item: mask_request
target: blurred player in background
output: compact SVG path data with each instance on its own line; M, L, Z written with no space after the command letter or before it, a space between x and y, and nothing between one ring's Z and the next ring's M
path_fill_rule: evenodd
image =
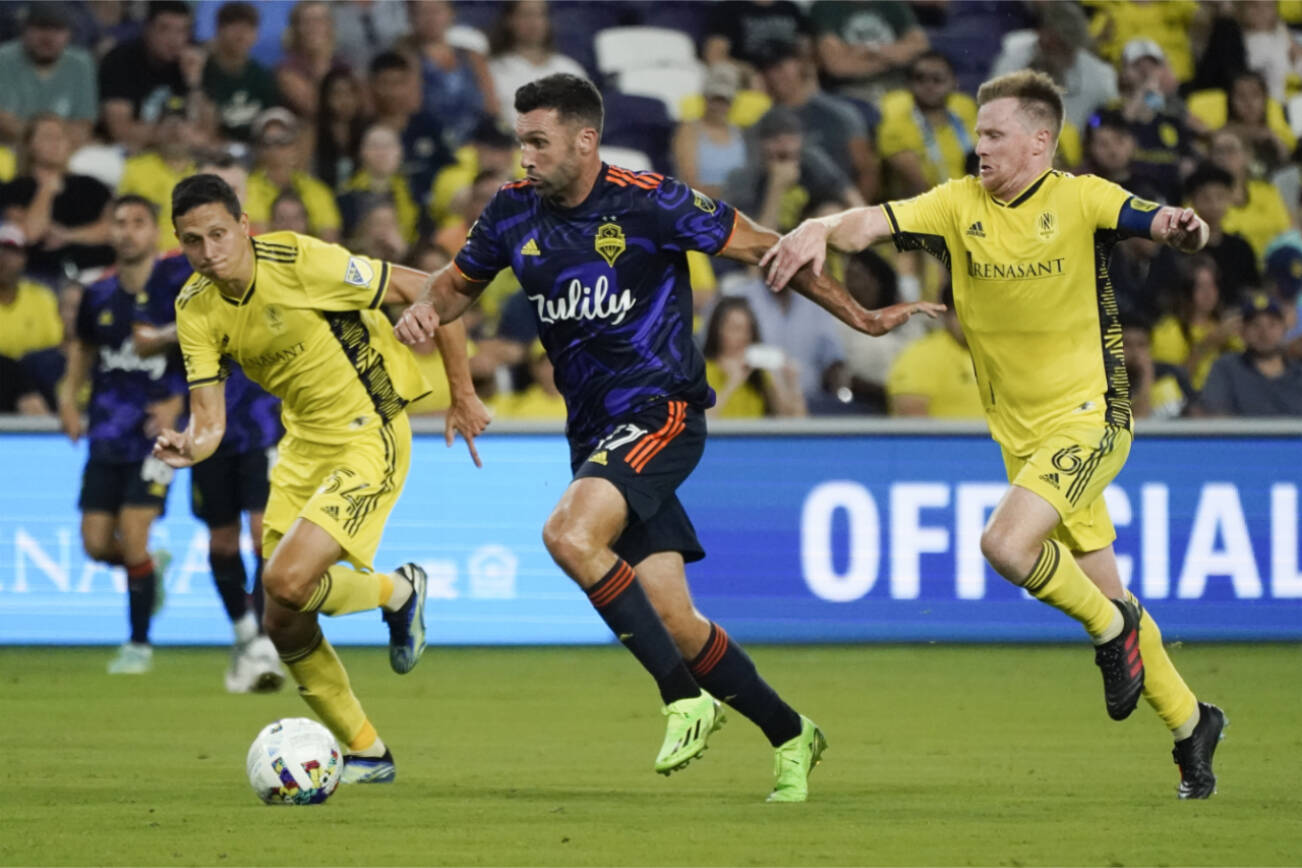
M1107 266L1113 243L1127 237L1147 237L1187 253L1203 248L1209 226L1190 209L1157 206L1101 178L1066 174L1050 169L1064 114L1061 92L1046 74L1022 70L986 82L978 93L978 176L951 181L912 199L852 210L802 224L765 255L771 287L780 288L808 263L820 272L828 247L855 252L889 236L900 250L926 250L951 268L957 314L970 348L991 434L1001 447L1011 487L994 511L980 541L983 554L1001 576L1082 623L1094 641L1109 715L1118 721L1130 715L1142 693L1174 734L1180 798L1207 798L1216 790L1211 759L1226 722L1218 707L1198 701L1168 659L1157 624L1121 582L1112 545L1116 535L1102 494L1121 469L1131 447L1133 424L1119 313Z
M676 491L703 455L706 432L704 411L716 400L706 381L704 361L692 338L692 302L685 253L694 249L754 264L778 236L757 226L726 203L716 202L672 178L607 166L598 154L604 112L601 96L587 80L560 73L524 85L514 96L525 181L504 185L484 210L453 264L436 273L421 300L405 313L396 330L403 342L418 343L442 323L458 318L502 268L512 268L534 308L541 340L554 367L556 384L566 400L573 480L543 529L544 541L554 560L584 591L607 625L657 682L668 720L666 734L653 768L664 775L680 769L706 750L708 737L723 723L720 698L758 725L776 750L776 780L769 801L805 801L809 776L826 746L824 736L810 719L797 713L761 678L746 652L692 605L683 566L705 555ZM828 278L796 286L869 332L882 333L928 305L902 305L876 313L858 308L840 285Z
M214 457L191 468L191 504L193 513L209 530L208 556L214 584L234 631L234 645L223 683L230 693L273 692L282 686L285 678L275 648L262 630L263 598L262 518L268 496L270 468L274 463L276 445L282 434L279 400L251 382L233 362L226 383L227 430ZM174 282L153 284L137 306L133 333L137 351L143 358L162 353L176 354L175 302L179 291L192 274L188 261L178 254L173 258L180 263ZM240 192L247 173L231 160L203 163L198 170L215 173ZM241 513L247 513L256 564L252 592L248 590L248 578L241 548Z
M79 505L82 515L81 534L85 550L92 559L126 568L130 637L108 664L110 674L142 674L152 669L153 655L149 635L151 618L163 605L163 579L170 557L164 551L151 555L148 545L151 524L162 515L174 470L150 454L153 439L164 429L174 426L183 409L185 384L178 360L162 355L142 359L133 345L132 332L137 297L184 281L185 260L156 260L157 227L155 206L143 197L128 195L117 199L111 209L111 242L117 256L113 273L85 289L76 317L75 336L70 343L67 373L58 390L58 410L62 429L75 444L84 432L89 440L89 457L84 470ZM84 430L77 398L88 376L91 380L88 427Z
M333 616L379 608L390 632L390 666L399 674L412 670L425 648L424 607L427 582L424 570L410 562L389 573L373 572L372 563L386 519L401 491L409 465L411 433L405 407L429 389L408 351L397 343L380 305L414 300L428 275L291 232L274 232L251 239L247 217L230 185L214 174L199 174L180 181L173 192L173 218L182 249L196 272L176 300L176 328L190 390L191 418L186 431L164 430L157 439L153 453L175 468L199 463L214 455L225 434L227 360L237 362L251 379L282 400L284 428L263 524L265 626L305 701L345 746L344 783L383 783L396 777L394 758L353 693L344 667L319 627L318 612ZM451 384L452 402L445 422L448 444L459 430L478 464L473 439L488 423L488 413L475 395L466 358L464 330L458 325L440 329L436 336Z

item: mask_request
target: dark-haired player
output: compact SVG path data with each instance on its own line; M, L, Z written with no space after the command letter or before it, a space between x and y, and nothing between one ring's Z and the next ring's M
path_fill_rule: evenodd
M132 331L137 296L183 282L189 269L183 258L156 259L157 227L155 205L138 196L123 196L111 207L111 240L116 256L115 271L85 289L77 312L75 339L70 343L68 371L59 388L58 403L62 429L75 444L83 432L77 397L88 375L91 379L88 435L90 455L84 469L79 504L82 513L81 534L85 551L92 559L126 568L130 637L108 664L110 674L143 674L152 668L153 654L149 636L151 617L161 605L162 579L168 558L161 552L156 559L147 549L151 525L162 515L174 470L150 454L154 436L174 423L183 409L184 381L179 363L165 356L142 358L133 346Z
M672 178L605 165L598 154L603 115L602 98L588 81L560 73L524 85L514 96L526 180L504 186L485 209L453 264L435 274L420 301L406 312L395 329L404 342L415 343L463 312L501 268L511 267L533 306L541 338L566 401L573 480L543 529L545 545L558 565L584 589L600 616L657 682L669 723L654 769L668 775L701 754L722 720L719 698L759 725L776 750L776 779L770 801L805 801L808 776L826 745L821 731L773 692L744 651L692 605L683 566L705 553L675 491L700 460L706 436L704 410L713 404L701 354L693 343L691 297L685 253L694 249L754 264L778 236ZM900 305L874 313L858 308L838 283L805 273L796 287L867 332L881 334L931 305Z
M276 691L283 685L284 674L274 647L261 628L263 606L261 537L263 512L268 498L270 465L274 463L274 450L282 434L279 400L251 382L233 362L226 383L227 431L214 457L191 468L191 509L209 531L208 558L217 594L232 625L234 640L230 662L224 677L225 688L232 693ZM139 299L133 331L136 349L143 357L176 351L175 299L192 272L183 256L176 257L184 266L170 284L159 284ZM237 163L211 160L197 167L224 178L237 191L242 191L246 173ZM246 569L240 546L242 513L247 513L256 562L252 592L248 591Z
M374 572L371 565L388 515L401 491L409 465L411 433L405 407L429 389L409 352L397 343L380 305L414 300L427 275L288 231L249 237L248 219L230 185L214 174L198 174L180 181L173 191L173 218L183 252L196 272L176 300L177 334L190 387L191 417L186 431L163 430L153 453L174 467L189 466L211 457L224 437L226 361L238 362L246 375L282 401L284 428L263 523L265 627L308 705L345 746L344 783L381 783L395 779L395 760L355 697L342 663L322 634L317 616L381 609L390 633L390 666L398 673L410 672L423 652L426 575L417 564L404 564L391 573ZM455 431L472 440L488 422L488 413L475 395L466 358L464 331L458 326L440 329L436 337L447 368L453 400L445 422L449 444Z

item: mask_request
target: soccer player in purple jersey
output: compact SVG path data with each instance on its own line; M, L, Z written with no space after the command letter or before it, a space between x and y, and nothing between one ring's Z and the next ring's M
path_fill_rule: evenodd
M59 389L58 404L62 429L75 444L85 432L89 440L89 457L84 470L79 506L82 513L81 534L86 553L95 560L125 567L127 572L130 637L107 666L110 674L142 674L152 669L152 648L149 638L151 617L161 605L162 579L167 563L161 553L157 559L148 550L150 527L162 514L174 470L150 455L155 435L172 426L182 410L186 384L178 359L161 356L142 358L133 347L132 331L137 295L148 292L153 283L170 281L167 264L155 261L157 222L155 205L139 196L129 195L117 199L112 208L111 240L116 253L116 271L85 289L77 314L75 339L70 343L68 372ZM76 398L89 375L91 384L88 427L84 429Z
M229 693L275 692L286 680L275 647L262 629L262 518L269 492L269 476L276 445L285 431L280 422L280 401L248 379L239 366L231 362L225 386L227 427L222 441L213 457L191 469L191 509L209 530L208 557L214 584L234 631L234 645L223 683ZM138 299L133 334L135 348L143 358L161 354L178 355L174 302L193 271L185 257L179 254L159 261L159 270L166 268L171 279L154 281ZM242 513L247 513L256 564L252 592L247 589L247 573L240 546ZM238 166L208 164L199 168L214 171L242 192L244 170Z
M598 154L603 115L601 96L588 81L560 73L524 85L514 96L525 181L505 185L485 209L453 264L432 275L424 293L394 327L401 341L414 344L463 312L501 268L512 267L531 303L568 410L567 428L574 479L543 528L544 542L557 564L584 589L600 616L657 682L669 725L654 768L665 775L682 768L706 749L709 734L724 722L718 697L758 725L776 749L776 779L770 801L805 801L809 774L827 744L818 728L777 696L739 645L693 606L683 566L705 555L675 491L700 460L706 436L704 410L715 402L692 333L691 295L685 253L693 249L754 264L779 235L672 178L607 166ZM797 289L869 334L883 334L918 312L933 314L941 308L919 302L869 312L857 306L840 284L806 271L794 282Z

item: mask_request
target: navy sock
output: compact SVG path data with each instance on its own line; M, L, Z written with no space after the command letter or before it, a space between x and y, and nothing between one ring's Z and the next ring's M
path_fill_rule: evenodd
M262 577L264 562L263 556L259 552L256 556L256 562L253 586L251 593L252 604L258 624L259 633L263 633L263 615L265 608L265 602L262 581Z
M623 559L618 559L610 571L586 592L591 603L614 633L656 681L663 701L666 705L678 700L698 696L700 691L669 634L638 581L634 571Z
M128 568L128 600L129 620L131 632L130 641L134 643L148 644L150 624L155 596L155 584L154 565L151 558Z
M751 659L739 645L731 641L724 630L711 622L711 632L702 650L689 664L690 673L703 688L732 707L759 726L774 748L800 734L802 726L798 713L783 701L761 677Z
M225 556L209 552L209 561L215 585L229 619L233 622L239 620L249 610L248 594L246 588L247 574L241 555Z

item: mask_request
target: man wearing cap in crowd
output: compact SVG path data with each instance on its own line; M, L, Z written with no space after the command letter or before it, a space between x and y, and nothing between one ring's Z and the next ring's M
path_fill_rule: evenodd
M202 135L197 125L190 117L187 100L174 94L164 103L154 130L154 141L149 149L127 160L117 193L140 195L155 205L158 210L158 247L161 252L178 249L178 242L171 222L171 196L173 187L182 179L195 172L194 155L203 144Z
M880 167L874 150L869 141L867 125L857 110L843 99L827 94L820 88L815 68L800 52L795 43L768 43L757 59L765 90L775 105L790 109L800 117L806 144L818 148L850 176L865 199L870 201L876 197Z
M96 74L93 60L84 48L71 45L71 15L63 2L39 2L28 4L28 12L21 36L0 46L0 143L15 144L22 138L24 124L39 113L54 113L68 121L67 129L74 151L88 140L98 111Z
M1025 68L1046 72L1066 91L1063 96L1065 119L1080 130L1095 110L1112 102L1118 98L1117 75L1112 66L1091 53L1088 21L1080 7L1076 3L1053 2L1039 5L1040 22L1035 38L1007 43L994 64L990 74L991 78Z
M291 111L282 107L273 107L262 112L253 122L252 131L256 147L256 161L247 183L247 196L243 204L252 224L264 229L270 221L271 206L281 192L291 190L297 194L307 211L310 234L328 242L338 242L341 232L341 216L331 190L322 182L301 169L302 153L298 139L298 121Z
M775 227L784 232L795 227L809 207L828 202L837 202L857 207L865 203L863 198L844 172L820 150L805 144L803 124L795 111L776 105L766 113L755 126L759 159L731 173L725 184L725 199L763 225Z
M1196 410L1197 415L1258 417L1277 416L1302 416L1302 362L1288 359L1285 352L1285 337L1288 327L1285 313L1278 300L1266 293L1253 293L1242 305L1243 323L1242 334L1246 349L1243 353L1223 355L1213 366L1204 385Z
M53 386L62 372L62 358L57 351L64 335L56 296L48 287L22 277L26 266L26 239L20 227L10 222L0 223L0 355L21 366L26 379L33 381L48 395L49 406L53 406Z
M1132 161L1132 173L1150 180L1162 189L1167 202L1179 202L1181 179L1192 171L1197 157L1193 147L1194 135L1187 124L1186 109L1178 97L1176 81L1161 47L1151 39L1141 37L1129 40L1122 49L1119 81L1121 98L1114 104L1130 131L1136 146Z

